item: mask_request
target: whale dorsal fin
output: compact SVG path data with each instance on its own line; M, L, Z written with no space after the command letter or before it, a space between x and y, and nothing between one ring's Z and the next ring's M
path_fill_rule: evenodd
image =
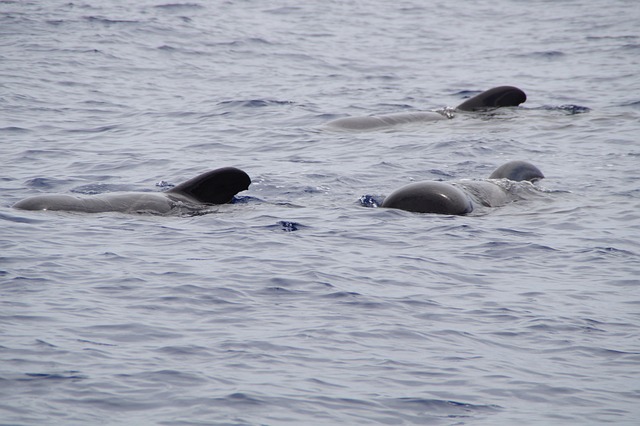
M209 204L224 204L230 202L237 193L246 190L251 183L250 177L242 170L232 167L226 167L206 172L180 184L169 190L167 193L184 195L194 199L200 203Z
M526 94L519 88L512 86L500 86L485 91L471 98L456 107L457 109L463 111L471 111L494 108L502 107L517 106L526 101Z

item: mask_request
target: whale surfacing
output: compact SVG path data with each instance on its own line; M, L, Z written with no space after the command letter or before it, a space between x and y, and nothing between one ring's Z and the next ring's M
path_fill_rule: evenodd
M526 94L519 88L512 86L498 86L485 91L463 102L454 109L448 108L436 111L412 111L378 115L349 117L340 118L325 123L323 127L334 130L350 130L357 131L376 130L404 124L437 121L453 118L453 111L479 111L503 107L512 107L517 106L526 101Z
M498 207L506 204L511 201L508 193L502 186L490 181L465 181L449 183L436 181L417 182L406 185L396 190L383 200L381 207L397 209L420 213L431 213L451 215L464 215L470 213L474 210L474 205L480 205L488 207ZM545 177L538 168L532 164L524 161L511 161L500 166L490 175L489 179L506 179L518 182L523 181L535 182Z
M445 214L456 215L463 215L469 213L473 210L473 205L469 197L460 189L452 185L442 182L435 181L431 182L418 182L407 185L395 191L384 200L382 207L399 209L412 212Z
M524 161L510 161L497 168L489 177L489 179L500 179L505 178L514 181L526 181L535 182L545 177L538 168L532 164Z
M226 167L206 172L176 186L168 191L156 193L135 192L127 193L114 193L91 196L79 197L68 195L39 195L24 199L15 204L14 208L25 210L44 210L94 213L109 212L167 214L184 204L193 209L203 208L208 205L223 204L230 202L237 193L246 190L251 183L250 177L242 170L232 167Z

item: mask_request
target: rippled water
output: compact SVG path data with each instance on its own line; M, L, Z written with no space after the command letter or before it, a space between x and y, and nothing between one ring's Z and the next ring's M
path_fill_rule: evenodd
M634 1L588 1L366 2L218 1L64 2L48 1L0 1L0 153L2 160L0 220L0 424L163 424L167 425L396 424L636 424L640 419L640 169L640 67L640 10ZM194 217L28 212L11 209L20 198L43 193L97 194L114 191L156 191L222 165L243 168L254 181L237 202ZM410 181L482 178L511 158L532 161L546 174L540 188L517 202L464 217L426 215L364 206ZM452 107L479 91L505 84L521 87L529 98L520 108L370 132L326 132L321 125L337 117Z

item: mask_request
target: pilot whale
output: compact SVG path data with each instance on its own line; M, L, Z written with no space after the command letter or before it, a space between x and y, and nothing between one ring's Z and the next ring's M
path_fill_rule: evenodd
M246 190L251 183L250 177L242 170L232 167L225 167L206 172L182 183L164 192L138 192L112 193L92 196L78 197L70 195L41 195L29 197L16 203L13 207L18 209L29 210L44 210L94 213L107 212L138 213L166 214L184 207L189 210L196 210L204 208L208 205L223 204L230 202L237 193Z
M516 182L527 181L534 183L545 177L542 173L534 164L523 161L511 161L500 166L489 176L489 180L479 181L460 181L451 183L436 181L417 182L406 185L398 189L385 198L381 207L399 209L412 212L445 214L450 215L464 215L472 212L475 206L497 207L506 204L513 200L505 186L494 180L505 179Z
M526 94L519 88L512 86L499 86L485 91L469 99L457 106L454 110L448 109L440 111L417 111L358 117L348 117L336 119L325 124L324 128L339 130L372 130L389 127L401 124L446 120L453 117L453 111L476 111L487 110L496 108L517 106L526 101Z

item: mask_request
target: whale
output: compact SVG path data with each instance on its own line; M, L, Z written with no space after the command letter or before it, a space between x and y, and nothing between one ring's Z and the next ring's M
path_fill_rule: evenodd
M225 204L231 202L236 194L247 189L251 183L251 179L245 171L232 167L223 167L203 173L176 186L164 192L132 192L112 193L82 197L65 194L39 195L26 198L14 204L13 208L24 210L62 211L71 212L97 213L108 212L133 213L166 214L183 210L190 211L195 211L203 209L211 205Z
M394 191L382 201L381 207L402 210L419 213L430 213L450 215L465 215L471 213L477 206L498 207L515 200L502 180L517 182L525 181L534 183L544 178L542 172L534 165L525 161L518 160L505 163L493 171L487 180L465 180L454 182L432 181L417 182L406 185Z
M324 128L335 130L344 130L361 131L381 129L403 124L440 121L453 118L455 111L468 112L484 111L504 107L515 107L525 102L527 98L525 92L515 86L498 86L485 91L465 101L453 109L449 108L432 111L414 111L368 116L344 117L330 121L324 124Z

